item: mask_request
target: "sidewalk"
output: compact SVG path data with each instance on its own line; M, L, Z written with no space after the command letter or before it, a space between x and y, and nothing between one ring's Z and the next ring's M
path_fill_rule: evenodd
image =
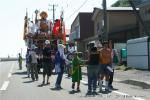
M150 71L137 70L133 69L134 70L121 71L123 70L115 70L114 77L114 81L116 81L122 83L133 85L139 86L143 88L149 88L150 90ZM88 68L84 67L82 69L83 74L86 75L87 73L87 69Z

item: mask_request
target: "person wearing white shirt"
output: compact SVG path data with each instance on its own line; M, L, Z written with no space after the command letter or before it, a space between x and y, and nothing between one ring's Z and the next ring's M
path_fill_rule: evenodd
M37 59L38 57L35 51L35 47L36 48L33 44L31 47L30 56L31 54L31 60L32 58L31 63L31 77L34 82L35 80L38 81L38 77L37 64Z

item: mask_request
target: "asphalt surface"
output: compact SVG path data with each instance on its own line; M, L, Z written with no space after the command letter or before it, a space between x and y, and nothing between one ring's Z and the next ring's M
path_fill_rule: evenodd
M145 88L143 88L137 85L129 84L123 81L127 80L120 80L121 78L118 78L118 81L116 75L115 77L113 85L115 89L115 90L112 91L106 94L102 93L97 94L99 95L91 96L86 96L87 88L87 76L85 75L83 75L83 79L81 82L81 92L79 93L72 94L68 93L71 91L71 79L66 77L68 76L65 74L64 74L62 82L62 85L63 89L61 90L53 90L54 86L55 86L56 76L57 75L53 75L50 79L51 84L41 87L38 86L42 83L42 76L43 75L39 74L39 81L37 81L33 82L29 77L28 79L26 73L26 69L27 68L23 67L23 70L19 70L17 62L0 62L0 100L78 100L76 99L85 100L110 100L149 100L150 97L149 92L150 94L150 89L149 87ZM121 77L121 73L117 72L120 77ZM23 66L25 65L23 62ZM84 67L83 70L85 71ZM131 77L127 78L130 79Z

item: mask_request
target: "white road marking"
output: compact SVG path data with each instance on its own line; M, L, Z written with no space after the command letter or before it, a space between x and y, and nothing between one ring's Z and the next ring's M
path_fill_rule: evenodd
M145 100L145 99L137 97L133 97L133 99L138 100Z
M128 94L116 91L111 91L113 92L121 95L128 96L130 96Z
M10 72L11 74L13 72L14 64L14 62L11 67Z
M12 75L13 70L14 66L14 62L11 67L10 71L8 75L8 77L9 79Z
M10 72L8 75L8 77L9 79L12 75Z
M130 95L129 94L117 91L111 91L117 94L122 95L126 97L129 97ZM139 97L131 96L132 98L136 100L146 100L144 99ZM89 84L88 83L87 81L83 81L82 79L81 83L85 84Z
M4 81L4 82L0 90L2 91L7 89L8 85L9 85L9 81Z
M130 96L130 95L122 92L116 91L112 91L112 92L122 95L126 97ZM139 97L131 96L133 99L138 100L146 100L144 99Z

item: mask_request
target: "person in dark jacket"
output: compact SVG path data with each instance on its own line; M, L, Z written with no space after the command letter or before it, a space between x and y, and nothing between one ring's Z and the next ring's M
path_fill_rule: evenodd
M89 54L88 61L87 74L88 72L88 91L86 95L92 95L90 94L96 95L97 94L96 89L97 77L98 73L99 69L98 71L99 67L99 53L97 52L97 48L96 47L92 47Z
M52 71L52 64L51 53L50 42L51 41L47 40L45 42L45 48L43 50L43 82L42 83L44 86L45 82L45 77L47 74L47 80L46 85L50 84L49 79L50 75L51 77Z

